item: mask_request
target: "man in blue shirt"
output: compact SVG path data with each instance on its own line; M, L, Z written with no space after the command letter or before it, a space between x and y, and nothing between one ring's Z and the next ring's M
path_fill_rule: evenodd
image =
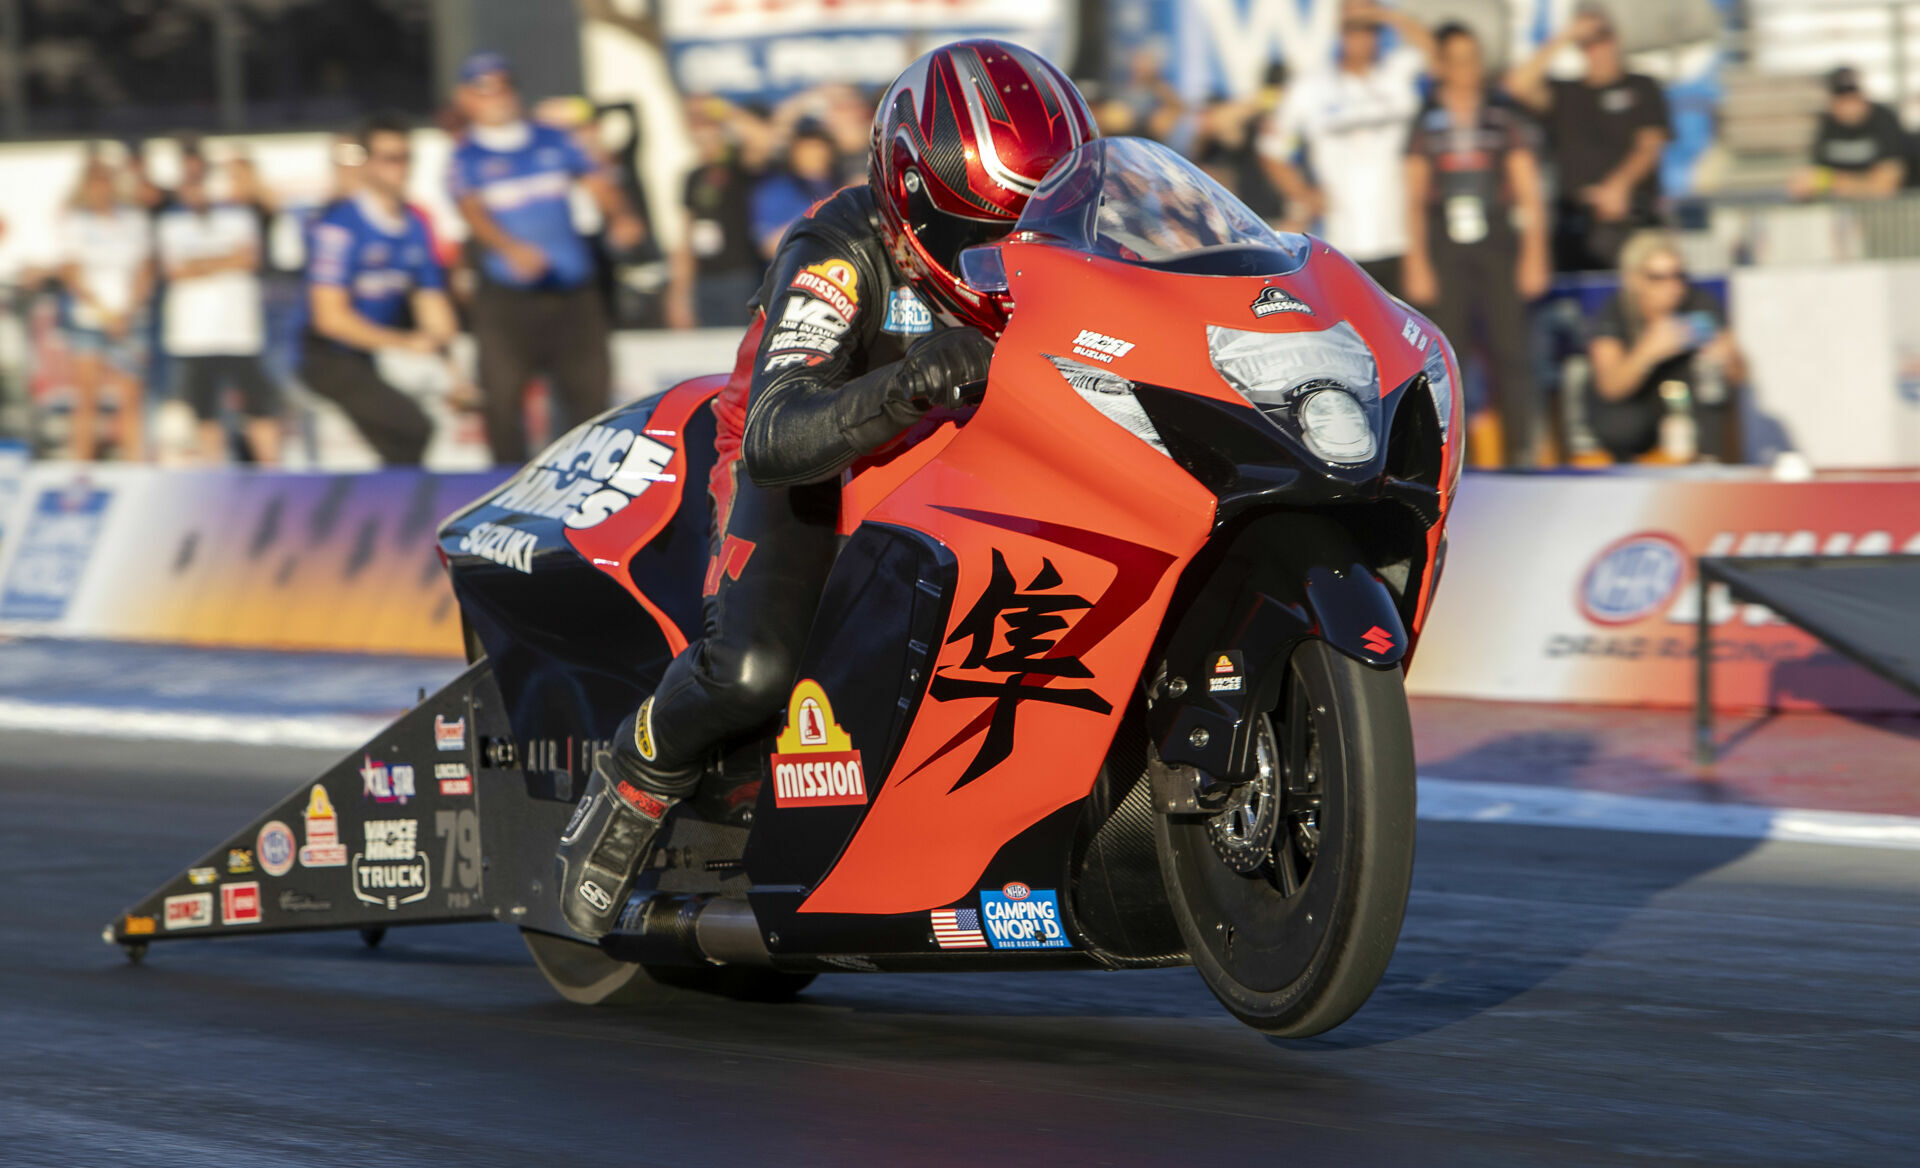
M519 463L528 457L522 400L529 380L543 373L548 378L555 435L607 408L611 382L605 307L594 284L594 258L588 242L573 225L570 198L576 182L595 199L606 221L606 242L617 251L632 247L644 237L644 227L604 172L567 131L526 120L504 55L478 52L463 64L458 99L471 127L455 149L450 168L450 191L484 256L473 315L489 440L496 463Z
M365 157L355 192L330 204L311 228L307 277L309 322L303 348L301 379L311 390L338 403L387 465L417 465L431 437L432 425L413 399L381 378L372 355L378 349L442 354L457 332L457 322L425 222L404 201L411 156L409 129L396 120L377 119L368 123L358 138Z

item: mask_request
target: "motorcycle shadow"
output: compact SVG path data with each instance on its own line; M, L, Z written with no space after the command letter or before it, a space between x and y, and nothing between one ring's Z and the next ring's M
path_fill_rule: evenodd
M1371 1000L1345 1025L1314 1039L1272 1041L1289 1048L1360 1048L1410 1039L1493 1011L1572 972L1588 956L1662 895L1742 858L1757 847L1759 840L1504 824L1421 821L1408 910L1394 958ZM1517 758L1535 760L1539 781L1566 780L1572 769L1598 757L1599 745L1575 732L1517 734L1493 740L1453 758L1424 763L1421 770L1461 781L1512 769ZM1692 775L1647 773L1645 790L1688 785L1698 794L1701 782Z

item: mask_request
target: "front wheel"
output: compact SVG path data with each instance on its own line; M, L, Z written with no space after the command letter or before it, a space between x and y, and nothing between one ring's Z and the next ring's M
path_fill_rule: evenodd
M1278 1037L1306 1037L1337 1027L1365 1002L1384 972L1398 938L1411 876L1415 827L1415 766L1410 722L1401 670L1368 667L1315 640L1303 642L1289 659L1278 705L1257 724L1255 777L1204 814L1155 815L1158 856L1171 908L1196 968L1219 1000L1245 1024Z

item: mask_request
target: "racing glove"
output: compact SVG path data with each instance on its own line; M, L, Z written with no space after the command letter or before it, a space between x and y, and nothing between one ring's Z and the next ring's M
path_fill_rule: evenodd
M918 339L901 359L840 383L801 369L783 371L754 395L746 421L743 446L747 471L756 485L772 488L827 481L858 458L884 446L919 421L931 408L968 404L961 387L986 377L994 344L975 330L955 328Z
M845 385L839 396L841 430L853 450L863 453L877 449L917 422L926 412L937 407L955 408L967 404L960 388L987 376L995 345L980 333L970 328L953 328L921 338L912 345L901 360L871 371Z

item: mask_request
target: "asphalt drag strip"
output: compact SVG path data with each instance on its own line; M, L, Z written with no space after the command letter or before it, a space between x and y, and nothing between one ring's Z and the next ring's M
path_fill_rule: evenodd
M349 932L159 943L137 968L98 940L102 923L333 757L335 752L188 743L111 742L9 732L0 741L0 1156L1 1164L601 1163L610 1164L1186 1164L1324 1160L1341 1164L1898 1163L1920 1138L1920 863L1908 848L1619 829L1603 816L1582 828L1464 815L1424 820L1407 924L1385 983L1352 1022L1321 1039L1283 1044L1247 1031L1220 1009L1190 970L1081 974L825 976L791 1005L745 1005L672 990L639 1007L590 1011L558 1000L506 925L397 929L374 951Z

